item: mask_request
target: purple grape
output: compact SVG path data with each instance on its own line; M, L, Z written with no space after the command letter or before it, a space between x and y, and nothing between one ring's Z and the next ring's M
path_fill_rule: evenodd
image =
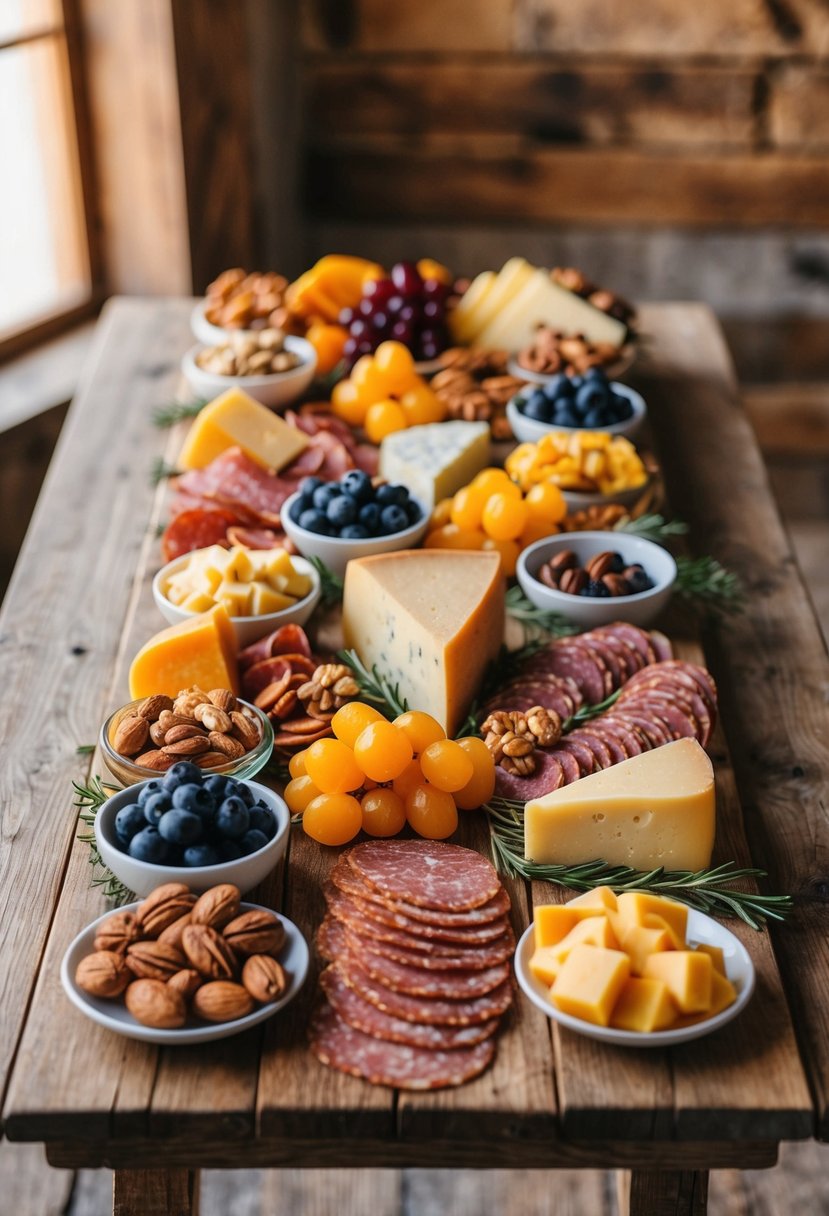
M373 353L375 347L372 341L368 338L364 338L359 343L357 349L357 354L361 356L365 354Z
M443 321L445 314L445 307L444 302L436 299L427 299L423 305L422 312L424 319L441 322Z
M379 333L383 333L388 329L390 322L390 318L386 312L378 311L372 317L372 322L373 329Z
M426 340L421 338L417 357L419 360L430 361L437 358L443 348L432 340Z
M406 323L411 324L419 319L420 313L419 307L410 302L406 302L399 311L398 316L399 320Z
M349 359L356 355L358 347L358 341L355 337L351 336L347 338L343 348L344 358Z
M407 346L411 346L414 335L414 331L412 325L399 318L392 327L391 335L394 340L398 341Z
M373 315L377 304L373 298L363 297L359 303L357 309L358 314L362 317L369 318Z
M386 310L389 314L396 315L406 306L406 302L403 296L396 294L387 299L385 306Z
M426 279L423 284L422 293L424 297L443 301L447 298L448 292L448 287L442 281L435 279Z
M419 294L422 289L423 281L415 265L410 262L398 262L392 267L391 276L393 283L401 294L412 297Z
M363 287L363 296L367 299L373 299L383 303L391 297L395 292L395 283L390 279L384 278L367 281Z
M346 328L350 326L355 317L355 313L353 309L349 308L343 308L338 315L338 323Z

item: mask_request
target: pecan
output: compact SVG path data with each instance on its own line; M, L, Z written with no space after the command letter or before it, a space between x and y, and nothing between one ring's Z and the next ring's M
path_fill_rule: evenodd
M185 927L191 923L192 916L191 912L187 912L169 925L160 933L157 940L161 943L172 946L178 950L182 950L182 934Z
M94 944L96 951L113 951L120 954L125 953L128 946L137 939L139 931L138 925L135 915L128 911L117 911L105 919L97 928Z
M548 564L552 570L560 573L565 570L578 567L579 562L576 553L568 548L557 552L550 558Z
M207 693L208 700L215 706L228 714L237 709L237 700L233 693L227 689L214 689Z
M122 756L134 756L140 753L145 745L149 734L149 724L147 719L136 714L129 714L120 720L115 730L112 742L113 749Z
M195 902L195 896L191 894L187 886L180 883L167 883L158 887L140 903L136 911L136 917L141 934L149 938L157 938L163 930L180 918L190 912Z
M239 711L232 711L230 715L233 727L232 733L244 745L247 751L255 748L260 743L260 735L258 725L252 721L243 713Z
M612 596L624 596L631 593L630 585L625 577L618 574L608 573L602 576L601 581L607 588Z
M220 929L234 919L239 912L240 894L239 888L229 882L214 886L205 892L196 900L191 913L191 924L208 925L213 928Z
M607 573L611 573L615 558L615 554L610 551L604 551L592 556L585 564L585 569L590 579L599 580Z
M544 563L540 568L537 576L541 582L552 589L559 589L559 584L560 572L555 570L550 563Z
M254 1008L254 1000L246 988L236 983L219 981L205 984L195 992L192 1003L193 1013L198 1017L211 1022L225 1022L235 1020L251 1013Z
M163 694L156 694L149 697L143 702L138 711L141 717L145 718L148 722L152 723L157 721L162 711L166 710L171 712L173 705L172 698Z
M126 991L126 1005L128 1010L137 1021L146 1026L164 1029L179 1028L185 1024L186 1010L184 999L180 992L159 980L149 979L141 979L130 984Z
M259 909L253 909L239 915L224 926L224 938L235 950L245 955L277 953L284 945L285 931L281 921L273 913Z
M245 962L242 972L242 984L254 999L262 1003L266 1003L276 1000L283 995L287 987L287 977L283 968L274 958L266 955L252 955Z
M190 999L203 982L202 977L194 970L185 968L177 972L167 980L167 986L178 992L185 1001Z
M211 749L207 737L203 735L195 735L170 744L165 744L161 751L165 754L176 758L183 757L196 756Z
M268 712L269 717L273 720L275 719L281 721L289 718L297 705L298 697L297 691L292 690L288 690L272 705Z
M277 703L284 693L289 688L291 673L286 672L281 678L268 684L254 699L255 706L267 712Z
M183 954L174 946L156 941L135 942L127 948L126 965L136 977L166 980L172 975L186 966Z
M565 570L562 574L559 583L559 589L568 594L578 595L587 584L589 580L587 573L582 568Z
M183 930L182 941L184 951L192 967L207 979L233 979L237 970L236 958L229 944L211 926L190 924Z
M203 703L195 706L194 713L196 720L202 724L208 732L228 733L232 726L230 715L223 710L209 703Z
M134 759L133 763L138 766L155 771L163 772L170 768L175 762L175 756L166 754L161 750L156 749L142 754Z
M108 950L99 950L81 960L76 970L75 981L78 986L91 995L104 998L114 998L124 991L133 978L122 954Z
M208 737L209 742L214 751L222 754L223 761L239 759L246 754L246 749L240 741L228 734L224 734L216 731L211 731Z

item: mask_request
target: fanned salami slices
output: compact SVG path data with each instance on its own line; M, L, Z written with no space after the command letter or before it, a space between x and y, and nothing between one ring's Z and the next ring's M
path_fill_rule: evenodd
M206 509L195 507L177 514L166 528L162 538L162 553L164 560L168 562L200 548L205 548L215 544L225 545L229 529L238 523L238 518L234 513L220 508Z
M489 861L477 852L444 842L394 839L361 843L348 854L351 867L374 889L394 899L443 912L463 911L480 907L494 898L501 888L497 873Z
M340 859L332 871L330 877L335 886L346 893L374 904L379 904L408 920L414 920L443 927L456 923L465 929L474 924L481 925L500 920L508 913L510 905L506 891L501 888L492 900L481 906L458 913L436 911L400 900L391 900L367 884L352 868L347 856Z

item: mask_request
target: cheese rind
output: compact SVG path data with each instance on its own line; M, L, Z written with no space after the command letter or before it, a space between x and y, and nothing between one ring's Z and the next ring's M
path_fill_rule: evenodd
M129 682L131 697L135 699L156 694L165 694L174 698L181 690L194 686L210 689L226 688L238 693L238 674L236 656L236 638L228 613L222 605L216 605L212 610L156 633L137 653L130 667Z
M238 388L231 388L204 407L193 422L178 459L179 467L186 470L204 468L229 447L238 446L252 460L269 470L279 470L296 458L308 445L308 437Z
M703 749L694 739L681 739L574 782L525 805L525 857L540 863L578 864L602 858L606 863L648 870L662 865L667 870L700 870L710 865L715 829L715 796L713 768Z
M490 458L490 428L487 422L453 421L417 426L396 432L384 438L380 446L380 474L390 482L403 484L430 509L440 500L451 496L488 465Z
M423 550L384 554L350 561L346 567L342 625L346 648L354 648L367 667L373 666L398 687L410 708L425 711L437 719L451 738L459 727L479 687L487 666L495 659L503 642L505 589L498 553L457 551Z

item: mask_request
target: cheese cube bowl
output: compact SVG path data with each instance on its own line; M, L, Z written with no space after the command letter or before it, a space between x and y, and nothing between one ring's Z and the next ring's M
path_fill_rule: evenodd
M560 614L584 629L591 629L620 619L641 626L651 623L668 603L677 574L676 562L668 551L650 540L617 531L559 533L530 545L519 555L516 571L517 579L526 596L537 607ZM543 584L537 576L541 566L558 553L568 549L574 552L582 565L591 557L603 551L620 552L626 566L640 562L655 585L650 590L627 596L594 598L566 593Z
M291 561L298 572L309 577L312 584L311 592L293 605L276 612L254 616L231 616L230 620L235 633L239 649L242 649L284 625L290 623L304 625L311 616L319 601L321 594L321 581L317 569L305 558L292 556ZM167 597L165 591L171 577L184 568L193 555L187 554L168 563L159 570L153 579L152 588L155 603L162 615L169 624L175 625L198 616L198 612L175 605Z
M271 873L286 852L290 827L290 814L284 800L267 787L255 782L246 782L256 796L266 803L276 818L276 832L273 838L258 851L247 856L209 866L195 867L156 864L138 860L122 850L115 833L115 817L122 807L136 801L140 789L134 786L113 795L102 805L96 816L94 827L96 842L103 862L126 887L140 896L146 896L159 885L170 882L186 883L194 892L201 893L218 884L226 882L235 884L243 894L255 887ZM153 774L157 778L164 774Z
M570 434L584 430L599 429L609 434L623 436L631 440L639 433L647 417L645 401L639 393L625 385L618 382L611 382L611 387L616 394L627 399L632 409L632 415L626 420L599 428L579 427L569 427L558 424L547 423L528 417L519 406L530 395L527 389L522 389L509 400L506 407L507 418L516 440L520 442L536 442L550 431L560 431Z
M320 558L334 574L343 575L349 560L402 550L416 548L425 535L429 525L430 513L421 500L410 494L410 498L420 507L422 516L419 521L398 532L378 537L354 540L322 535L303 528L291 516L291 510L300 495L296 492L284 504L280 514L282 525L289 538L304 556Z
M181 368L190 388L197 397L210 401L232 387L241 388L257 401L271 408L286 406L297 399L308 389L315 375L317 360L316 352L310 343L302 338L286 336L284 342L285 349L299 357L301 361L298 366L287 371L264 375L226 376L206 371L196 361L196 357L204 347L197 345L189 349L182 359Z

